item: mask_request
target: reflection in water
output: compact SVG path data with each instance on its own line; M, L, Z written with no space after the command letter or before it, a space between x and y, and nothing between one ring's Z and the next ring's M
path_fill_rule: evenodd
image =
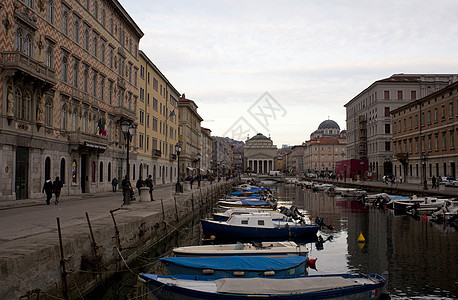
M441 226L406 216L395 216L390 213L364 206L347 198L330 197L323 193L312 192L290 185L279 185L274 189L282 201L289 201L288 205L295 205L300 209L306 209L314 221L317 216L323 217L324 223L334 226L333 231L325 228L318 232L318 238L302 242L310 249L309 258L317 258L316 270L308 269L310 275L354 272L379 273L389 281L387 287L393 299L458 299L458 268L457 247L458 233L454 228ZM200 225L197 217L194 222L153 247L150 252L144 254L135 263L128 265L134 273L126 272L119 274L115 282L99 290L91 299L126 299L129 294L145 300L142 296L146 291L142 285L136 282L137 272L145 272L167 274L161 264L154 263L156 258L168 254L173 247L200 244ZM357 241L361 231L366 239L363 248Z
M333 236L332 240L325 243L321 252L318 247L311 247L310 257L317 257L317 273L351 272L378 273L384 275L388 282L388 288L394 299L415 297L422 298L427 297L431 299L458 298L458 284L457 280L458 266L457 248L458 232L452 227L446 227L405 216L395 216L390 213L363 206L358 202L346 198L330 197L323 193L317 193L305 190L292 186L286 186L277 190L282 198L293 199L293 204L308 211L313 216L322 216L325 222L334 226L334 230L324 230L318 233L325 239L329 236ZM357 241L361 231L366 240L362 248ZM314 274L312 270L308 273Z

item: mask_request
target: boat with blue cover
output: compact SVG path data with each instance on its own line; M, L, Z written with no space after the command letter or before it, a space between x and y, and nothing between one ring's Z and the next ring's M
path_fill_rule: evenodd
M375 274L338 274L305 276L281 279L275 278L227 278L211 276L178 275L172 276L140 273L138 279L142 283L146 285L150 293L158 299L177 299L181 300L202 299L223 300L248 298L252 300L269 299L289 300L304 299L346 299L351 300L366 299L377 300L386 295L385 286L385 280L382 276Z
M270 240L286 240L292 238L302 238L313 235L316 236L319 226L315 224L305 224L301 222L285 220L274 220L270 214L266 213L246 213L248 214L232 215L227 221L201 220L203 232L205 236L214 236L219 239L232 239L239 240L243 239Z
M255 277L268 277L283 278L296 277L305 274L306 268L306 261L307 257L303 256L275 257L257 256L231 256L227 257L171 257L159 259L165 266L170 275L184 274L185 275L209 275L225 277L242 277L246 278Z

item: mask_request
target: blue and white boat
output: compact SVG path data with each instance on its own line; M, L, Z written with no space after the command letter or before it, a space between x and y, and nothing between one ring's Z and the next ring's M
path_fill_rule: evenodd
M276 299L294 300L299 299L350 299L354 300L363 299L377 300L386 293L385 288L385 280L382 276L375 274L346 274L324 275L305 276L294 278L279 279L275 278L225 278L210 276L203 276L181 275L169 276L153 274L139 273L138 280L146 285L151 294L160 299L175 299L179 300L204 299L221 300L236 299L251 299L255 300Z
M301 275L305 275L306 267L306 261L307 257L303 256L277 257L255 256L231 256L227 257L171 257L159 259L165 266L170 275L175 275L179 274L188 275L209 275L223 277L241 277L245 278L258 277L264 277L287 278L296 277Z
M246 214L240 214L232 215L227 221L201 220L203 232L205 236L214 236L218 239L229 239L244 240L249 239L264 240L286 240L292 238L302 238L315 235L320 227L315 224L305 224L301 222L284 220L273 220L272 215L265 213L248 213Z
M234 214L244 214L254 212L262 212L271 214L273 219L276 220L280 220L284 219L285 215L286 214L269 209L263 209L248 207L233 207L235 208L230 208L222 212L217 212L213 213L213 220L220 221L226 221Z
M259 200L221 200L219 201L218 202L218 206L219 205L227 207L248 207L267 208L272 208L272 204L268 202Z

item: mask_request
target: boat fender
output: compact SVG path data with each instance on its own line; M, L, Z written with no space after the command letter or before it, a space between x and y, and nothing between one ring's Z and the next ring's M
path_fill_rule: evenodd
M204 275L210 275L214 274L214 270L210 269L203 269L202 272Z
M241 271L234 271L233 274L235 276L245 276L245 272Z
M275 271L264 271L263 275L266 276L274 276L275 275Z

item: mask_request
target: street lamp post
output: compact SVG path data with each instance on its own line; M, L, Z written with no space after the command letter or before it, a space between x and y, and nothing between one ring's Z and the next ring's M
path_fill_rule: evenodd
M131 187L130 180L130 161L129 157L130 143L131 140L133 135L135 134L136 128L135 124L127 120L125 120L121 122L121 130L123 133L126 140L126 165L127 163L126 170L126 184L130 185ZM124 204L128 205L129 204L130 204L131 195L131 191L126 189L124 192Z
M179 142L175 145L175 149L177 156L177 181L175 191L177 193L183 193L183 188L181 183L180 182L180 154L182 150L181 145Z
M348 164L344 163L344 182L346 182L346 177L347 169L347 165Z
M426 166L428 155L427 153L421 153L420 158L422 161L423 168L424 184L424 190L428 190L427 184L426 167Z
M200 169L201 161L201 155L199 154L197 155L198 165L198 176L197 174L198 178L197 176L198 184L199 189L201 185L201 173Z
M360 180L363 181L363 173L364 161L360 161L361 168L360 169L360 174L361 172L360 176Z

